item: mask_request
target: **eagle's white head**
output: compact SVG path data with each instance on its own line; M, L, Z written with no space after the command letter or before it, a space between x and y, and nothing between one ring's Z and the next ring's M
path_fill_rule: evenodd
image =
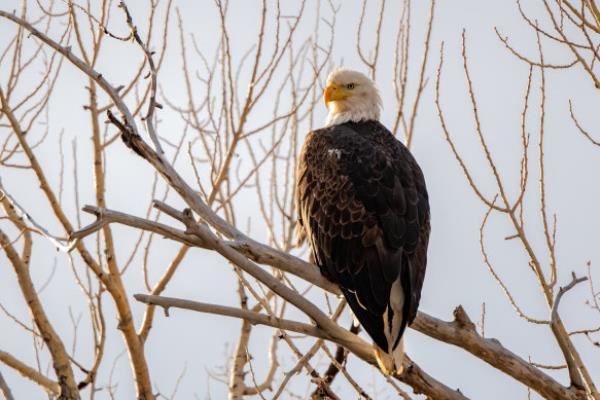
M379 93L373 81L365 75L359 72L347 69L340 68L333 71L328 76L324 93L324 100L329 112L326 122L326 126L330 126L340 124L351 121L356 122L370 120L378 120L382 103Z

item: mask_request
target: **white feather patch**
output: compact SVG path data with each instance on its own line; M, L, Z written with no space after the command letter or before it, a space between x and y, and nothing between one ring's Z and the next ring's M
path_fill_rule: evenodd
M404 341L401 337L398 344L394 349L394 345L398 339L403 318L404 293L401 284L400 277L392 285L390 295L389 305L385 310L383 316L384 333L387 343L387 349L382 349L379 353L376 351L378 362L383 371L387 373L398 373L402 371L402 363L404 355ZM391 325L389 322L391 312Z
M341 156L342 152L342 150L338 149L330 149L329 148L328 153L330 156L334 156L339 160Z

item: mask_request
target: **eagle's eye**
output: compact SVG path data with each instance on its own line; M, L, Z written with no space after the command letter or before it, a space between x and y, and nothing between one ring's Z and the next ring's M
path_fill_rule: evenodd
M349 90L351 90L355 88L355 84L354 83L350 83L346 85L346 88Z

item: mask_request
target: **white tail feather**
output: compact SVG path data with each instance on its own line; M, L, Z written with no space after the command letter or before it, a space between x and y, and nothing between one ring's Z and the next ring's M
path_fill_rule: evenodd
M404 338L402 337L399 342L397 347L393 350L391 354L383 350L378 346L374 343L374 353L378 364L383 373L387 375L398 375L403 372L403 368L402 364L404 359Z
M400 278L398 278L391 287L389 304L386 308L382 316L383 322L383 330L388 346L385 350L374 344L374 350L377 361L381 370L388 375L399 374L403 372L402 363L404 356L404 339L401 337L398 345L394 348L401 329L403 317L404 293L401 284ZM392 314L390 319L390 312Z

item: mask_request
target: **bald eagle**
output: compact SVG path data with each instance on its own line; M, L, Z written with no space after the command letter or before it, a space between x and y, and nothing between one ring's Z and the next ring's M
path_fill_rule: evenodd
M307 238L317 264L325 277L339 286L355 316L374 341L374 353L380 368L386 374L401 374L404 351L403 334L416 315L425 273L428 241L430 229L430 212L424 176L412 153L379 122L381 99L373 81L361 73L345 69L337 69L329 75L323 99L329 111L325 127L308 133L299 158L296 179L296 201L300 236Z

